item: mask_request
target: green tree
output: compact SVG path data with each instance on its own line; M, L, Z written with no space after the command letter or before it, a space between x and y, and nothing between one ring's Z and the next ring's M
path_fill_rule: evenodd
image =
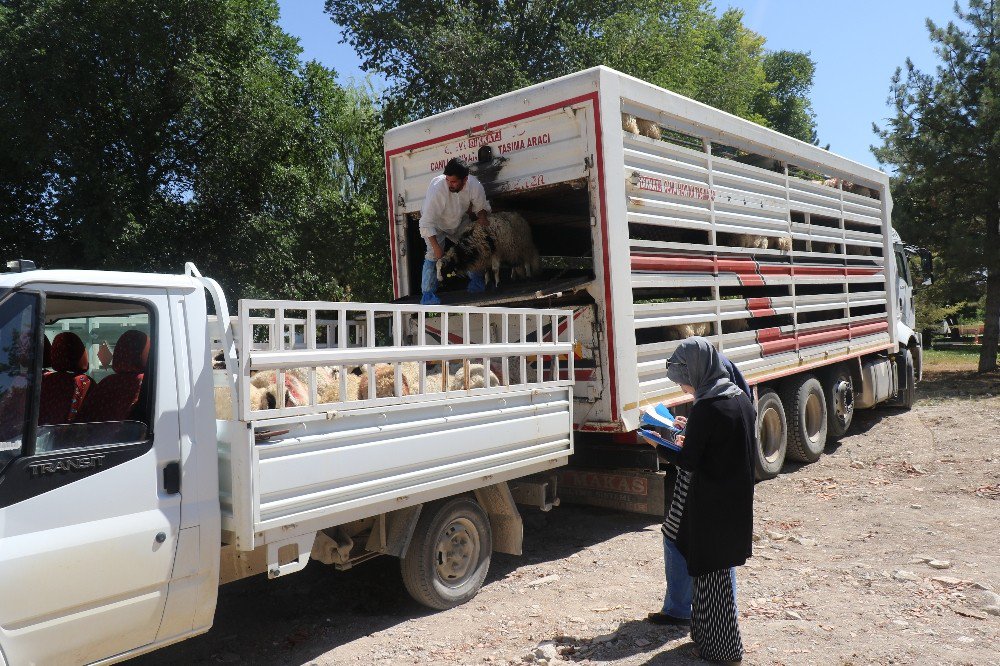
M808 53L782 50L765 53L763 60L764 75L772 87L761 87L753 103L754 112L764 119L764 124L785 134L812 144L818 144L814 111L808 96L813 84L815 65Z
M371 163L371 146L379 142L382 130L370 91L338 86L333 70L300 62L297 41L278 28L275 0L0 0L0 171L0 254L33 257L45 266L176 271L189 259L240 296L331 297L353 291L374 297L386 294L385 257L359 272L338 252L359 243L377 248L375 226L384 230L384 194L366 184L378 180L382 162Z
M918 71L908 59L904 70L898 69L892 80L890 101L896 113L879 132L884 144L874 152L881 163L897 167L895 198L901 229L910 239L933 249L952 270L950 279L961 282L962 291L985 290L985 328L979 366L980 371L996 370L1000 319L1000 41L1000 22L994 0L970 0L967 12L954 5L959 22L940 27L927 20L928 32L941 62L933 75Z
M806 96L813 75L808 54L778 52L797 69L787 73L764 49L764 39L742 25L743 13L732 9L717 16L710 0L637 0L625 4L598 0L547 0L498 3L488 0L440 4L411 0L326 0L326 11L345 32L345 40L355 48L366 70L381 74L389 81L388 100L389 119L400 122L444 111L589 67L602 64L757 122L792 132L799 138L814 139L814 123ZM794 109L777 108L788 103Z

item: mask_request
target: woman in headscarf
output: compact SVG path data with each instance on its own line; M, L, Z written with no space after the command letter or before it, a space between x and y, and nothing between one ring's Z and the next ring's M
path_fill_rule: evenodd
M742 660L743 648L738 622L733 567L742 565L751 555L753 495L754 484L752 455L755 445L755 411L748 397L732 380L717 350L705 338L694 337L683 340L667 362L667 377L695 398L682 436L678 436L679 452L660 445L657 452L679 467L674 493L663 527L664 535L674 543L684 558L693 581L691 635L696 645L696 654L710 662L738 663Z

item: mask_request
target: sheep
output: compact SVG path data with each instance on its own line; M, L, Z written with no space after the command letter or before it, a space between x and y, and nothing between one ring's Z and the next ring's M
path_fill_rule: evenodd
M374 368L375 382L375 398L395 397L395 367L390 364L376 364ZM369 399L370 382L369 377L370 372L362 372L358 387L358 395L361 400ZM412 393L406 372L401 372L401 395L408 395Z
M831 253L838 253L838 243L826 242L812 241L812 252Z
M675 325L666 327L666 341L677 340L682 340L694 336L705 337L713 334L713 327L711 322L699 322L695 323L691 323Z
M747 234L733 234L732 239L735 247L742 247L758 249L767 249L768 245L768 239L766 236Z
M756 249L778 249L786 252L792 250L792 240L790 236L771 237L762 235L748 234L731 234L731 240L732 246Z
M623 130L636 136L643 135L658 140L662 138L662 133L658 124L652 121L638 118L632 114L622 113L622 126Z
M468 390L486 387L485 378L485 367L481 364L477 364L467 363L455 373L449 375L449 391ZM490 387L496 387L501 385L501 381L491 369L489 376L489 383Z
M785 252L791 251L793 246L793 242L791 237L786 235L787 236L771 237L768 242L771 249L778 249Z
M637 118L633 114L622 113L622 126L623 130L637 136L640 134Z
M532 240L530 227L525 219L515 212L490 213L488 226L474 224L463 235L456 244L451 247L437 263L437 276L439 281L443 281L443 275L453 270L459 273L492 271L495 283L499 287L501 262L515 266L512 275L529 278L541 274L541 262L539 254Z
M745 319L732 319L722 321L722 331L724 334L742 332L749 330L749 322Z
M214 397L216 418L222 420L233 420L235 416L232 411L232 392L229 386L216 386L214 389ZM250 390L250 401L251 409L258 410L269 409L265 390L251 385Z
M637 123L639 131L642 135L658 140L662 138L661 130L658 124L651 121L638 118Z
M878 195L877 191L862 185L858 184L838 178L830 178L823 181L823 185L834 188L841 188L845 191L865 197L878 199Z

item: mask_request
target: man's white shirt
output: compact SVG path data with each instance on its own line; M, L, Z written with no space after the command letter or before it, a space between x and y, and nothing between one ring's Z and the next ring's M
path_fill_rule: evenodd
M491 211L490 205L486 198L485 191L481 183L475 176L469 175L465 185L460 192L454 193L450 191L444 175L439 175L431 180L422 206L419 227L421 237L426 238L443 233L454 240L456 233L467 219L465 215L471 209L475 213L481 210Z

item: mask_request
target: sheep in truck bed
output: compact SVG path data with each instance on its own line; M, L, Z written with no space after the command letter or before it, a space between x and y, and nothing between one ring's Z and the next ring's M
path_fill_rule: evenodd
M541 258L532 239L530 226L523 216L515 212L499 212L488 215L489 226L475 224L466 231L456 244L449 248L437 263L437 276L439 281L443 280L443 276L452 272L464 274L468 272L492 272L495 284L499 285L501 264L512 265L512 277L527 278L539 275L541 271Z

